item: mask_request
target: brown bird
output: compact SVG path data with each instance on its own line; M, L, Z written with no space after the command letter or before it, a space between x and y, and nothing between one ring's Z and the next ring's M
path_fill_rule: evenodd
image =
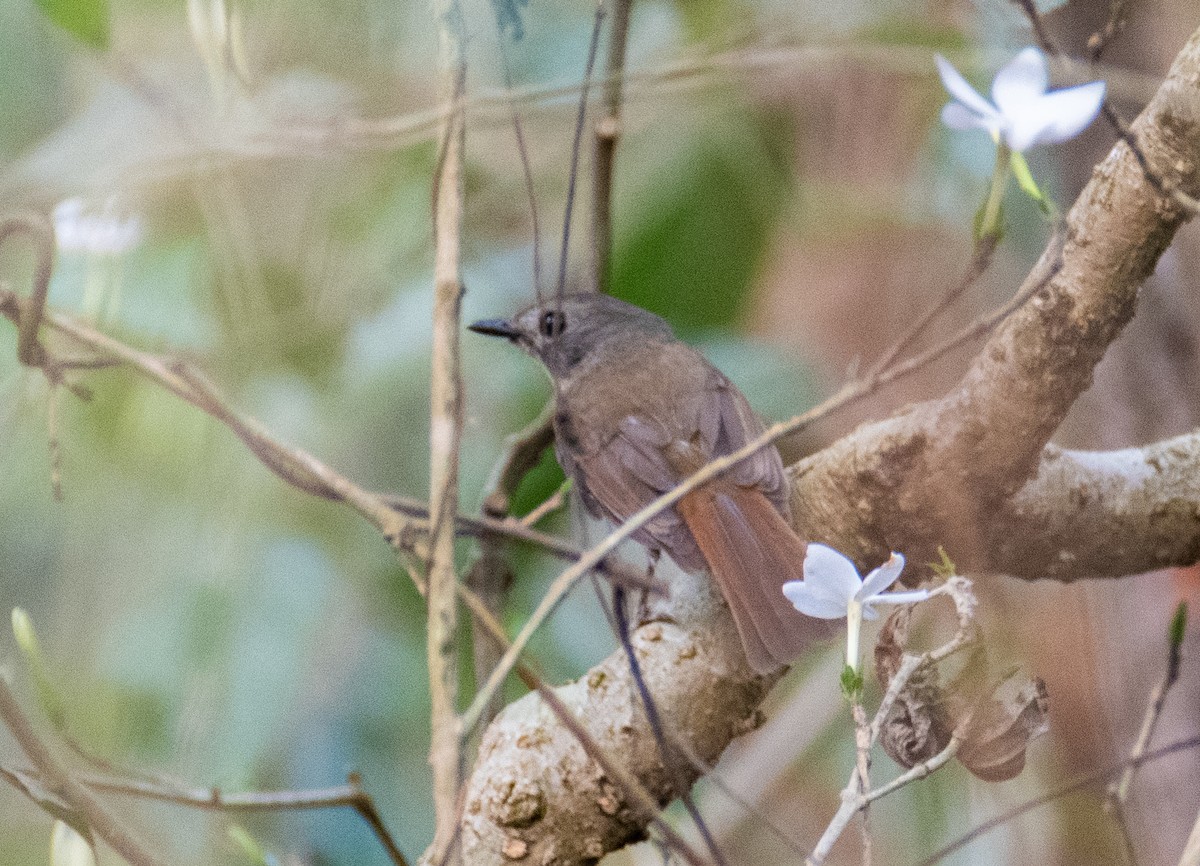
M572 295L527 308L510 320L486 320L469 325L474 332L506 338L543 363L553 382L555 401L554 429L556 456L592 515L620 523L714 458L737 450L764 430L743 394L696 350L676 338L664 318L604 294ZM761 674L793 661L813 640L831 636L837 624L800 615L781 593L783 582L802 579L806 544L791 528L786 477L778 450L769 445L715 479L687 494L632 535L653 552L666 552L682 569L693 572L708 568L730 607L751 667Z

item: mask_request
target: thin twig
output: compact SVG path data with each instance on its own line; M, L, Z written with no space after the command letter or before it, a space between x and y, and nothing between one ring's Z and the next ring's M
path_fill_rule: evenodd
M891 366L899 356L917 340L934 320L949 307L986 272L992 262L999 239L997 234L988 234L977 241L965 272L957 282L948 287L941 297L876 361L872 368L872 373L877 373Z
M507 438L501 456L495 465L485 488L481 510L483 519L527 526L523 521L513 521L508 517L512 498L522 479L539 461L544 450L552 440L551 404L525 429ZM501 548L502 535L484 534L479 537L480 555L467 572L467 585L481 598L493 615L498 616L512 578L512 572ZM486 633L474 631L472 649L475 682L486 679L495 667L503 653L502 645ZM502 694L498 689L481 717L486 725L502 707Z
M1061 267L1061 242L1057 237L1051 241L1052 254L1044 256L1040 264L1041 274L1032 274L1023 287L1008 303L973 322L950 339L873 376L848 382L834 395L803 414L771 426L744 447L710 462L678 485L641 509L582 555L576 563L564 571L553 581L486 684L462 716L464 731L470 731L478 722L484 706L506 676L534 633L581 578L647 522L689 493L786 435L796 432L840 409L862 399L879 388L921 369L954 348L991 330L1050 282Z
M777 823L754 803L742 795L723 779L714 766L703 760L688 743L672 732L668 731L672 747L685 757L696 771L705 778L707 784L718 790L733 803L739 806L761 823L783 845L801 858L805 856L806 850Z
M665 726L655 701L645 681L639 660L631 641L627 610L627 602L624 591L618 587L613 590L613 616L619 641L623 649L630 668L630 672L662 760L664 769L671 781L672 789L687 810L717 866L727 866L727 862L712 835L690 792L690 786L686 774L670 744L673 738L668 737Z
M570 485L565 483L557 488L552 494L517 521L522 525L529 526L535 525L548 515L562 508L566 503Z
M857 810L860 814L861 844L861 866L871 866L872 858L872 849L867 794L871 789L870 772L871 762L870 758L872 743L870 734L871 730L860 698L856 697L852 705L852 716L854 724L856 753L856 767L852 784L856 784L860 804Z
M242 792L224 792L217 788L186 787L137 779L126 779L92 773L80 773L75 777L83 785L92 790L135 798L170 803L184 807L218 812L245 813L351 808L355 810L371 829L395 866L407 866L407 861L384 824L370 795L362 789L360 780L354 775L346 785L315 789ZM0 767L0 774L12 774L11 770Z
M135 349L67 316L46 309L44 316L45 326L102 355L96 358L61 361L72 369L104 369L126 364L144 377L230 428L260 462L285 482L309 494L348 504L378 527L395 545L408 536L429 534L429 505L411 497L371 492L356 485L302 449L293 448L274 438L258 420L233 410L218 389L194 368L175 360ZM475 537L498 536L532 544L559 558L577 561L582 551L568 541L522 525L517 521L459 515L456 521L459 533ZM658 593L663 590L622 564L603 562L596 569L627 586ZM0 314L18 323L30 302L0 287ZM83 398L87 393L77 385L66 385Z
M89 828L133 866L165 866L165 861L152 853L147 844L123 825L91 791L73 777L70 771L55 758L47 744L41 739L13 696L4 678L0 675L0 718L51 790L82 815Z
M1041 806L1086 788L1115 775L1131 765L1139 766L1184 750L1200 747L1200 736L1192 736L1147 752L1136 759L1129 757L1106 767L1085 774L979 825L919 862L916 866L932 866L989 832Z
M1172 619L1169 631L1166 669L1162 678L1152 692L1134 745L1129 756L1135 760L1145 753L1159 722L1168 694L1178 679L1182 661L1181 647L1182 623L1186 622L1187 603L1181 603ZM1138 765L1131 763L1118 779L1110 784L1106 793L1105 807L1113 816L1121 835L1127 861L1132 866L1137 862L1136 852L1125 815L1125 808Z
M515 102L510 97L509 102L513 130L531 216L532 252L532 281L536 298L542 303L542 291L541 238L536 194L533 175L521 117ZM512 77L503 28L499 34L499 46L506 93L511 95L513 88Z
M454 866L462 860L456 845L462 771L461 734L457 715L458 677L457 573L455 566L455 523L458 510L458 468L463 416L460 348L462 283L461 270L461 234L463 221L465 122L462 99L466 71L465 24L459 0L438 0L434 7L440 34L439 64L441 68L444 98L457 108L447 116L443 148L433 188L434 226L434 293L432 363L430 406L430 528L427 592L427 658L431 703L431 738L429 760L433 770L432 796L435 814L435 828L430 861Z
M520 431L507 437L500 456L485 487L482 510L485 515L500 518L508 517L512 498L524 477L538 464L544 451L553 443L553 432L552 421L554 408L552 402L546 405L535 419Z
M1127 0L1110 0L1108 17L1103 27L1090 36L1086 44L1090 62L1094 64L1098 63L1103 53L1111 41L1124 30L1127 21L1126 14Z
M956 755L961 742L960 735L956 732L951 737L950 741L944 749L932 758L911 767L904 773L885 784L865 794L864 799L867 804L882 798L911 783L925 778L946 764Z
M1200 200L1193 198L1181 190L1176 182L1164 178L1154 169L1129 125L1124 120L1110 100L1106 98L1101 107L1101 112L1110 126L1131 151L1148 182L1162 195L1170 199L1184 211L1193 215L1200 214ZM1049 34L1033 0L1011 0L1027 17L1039 45L1047 54L1074 65L1075 61L1065 52Z
M0 247L9 238L18 234L27 234L33 244L36 260L30 303L18 320L18 333L17 356L20 363L29 366L42 366L45 354L37 339L45 308L53 265L55 239L53 226L44 215L36 213L25 213L6 217L0 223Z
M911 770L876 791L870 789L868 770L863 758L878 741L884 724L896 700L916 672L922 668L936 664L970 644L976 637L975 614L976 600L969 581L959 576L953 576L931 592L931 596L947 595L954 603L958 621L956 632L948 641L931 651L918 655L905 653L897 670L892 676L871 723L866 725L860 706L855 714L856 748L856 763L842 792L840 805L805 862L809 866L820 866L857 812L866 810L870 803L940 767L952 757L958 746L952 741L954 751L945 750L929 762L924 772ZM869 859L870 846L864 830L864 852ZM959 724L960 731L969 723L969 718Z
M587 110L588 98L601 29L605 13L605 0L596 0L596 8L583 81L579 91L579 104L572 146L566 201L564 211L559 267L556 285L556 296L560 298L565 291L568 260L568 252L573 208L576 189L583 128Z
M630 96L641 95L652 86L680 88L703 85L708 78L727 82L732 73L748 73L788 65L827 68L840 62L891 70L898 75L920 77L929 71L928 48L877 44L861 41L758 46L695 55L623 74L626 103ZM447 110L445 106L434 106L395 117L374 119L350 118L329 122L310 117L301 124L250 140L241 156L275 155L285 146L291 154L298 148L336 147L340 154L347 149L393 149L404 143L431 137L442 128ZM578 95L583 83L575 79L563 84L535 85L508 91L480 92L465 101L465 108L475 121L484 125L490 117L502 116L510 124L512 106L560 105ZM227 154L213 154L214 158L234 159ZM606 79L596 78L594 84L607 84Z
M609 289L612 248L612 197L616 149L621 135L621 113L625 75L625 57L633 0L614 0L613 14L605 70L603 103L605 114L595 123L593 150L592 242L593 269L596 291L605 292Z

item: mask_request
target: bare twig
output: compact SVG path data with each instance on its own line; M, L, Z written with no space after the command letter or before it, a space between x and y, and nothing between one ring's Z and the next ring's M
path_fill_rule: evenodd
M621 113L625 75L625 57L633 0L614 0L613 14L605 69L603 102L605 113L594 126L593 163L592 234L593 272L597 291L608 291L612 248L612 200L615 154L621 134Z
M29 304L18 320L18 333L17 356L20 363L29 366L41 366L45 358L45 353L37 338L45 307L53 265L55 242L53 226L44 215L33 213L10 216L0 221L0 247L10 237L17 234L27 234L33 244L36 260L32 291Z
M1148 751L1138 758L1129 757L1106 767L1082 775L979 825L918 863L917 866L932 866L993 830L1037 808L1114 776L1129 766L1140 766L1163 757L1200 746L1200 736L1194 736L1174 742L1154 750Z
M1056 255L1043 259L1043 272L1030 280L1008 303L975 321L948 340L873 376L849 382L837 393L812 409L787 421L770 426L758 437L740 449L710 462L671 490L641 509L581 556L579 560L556 578L526 622L488 681L462 716L464 731L470 731L479 721L483 708L508 673L533 634L580 579L648 521L696 488L716 477L780 438L804 428L834 411L863 398L878 388L919 370L955 347L989 331L1044 287L1058 271L1061 259Z
M957 731L943 750L933 757L910 768L904 773L887 783L864 794L864 800L869 803L878 800L911 783L925 778L946 764L955 756L961 743L961 739Z
M503 450L485 487L482 510L485 515L498 518L508 517L512 498L521 481L539 462L543 453L553 443L553 403L548 403L536 418L523 429L505 439Z
M717 866L727 866L727 862L712 835L690 792L690 786L683 767L673 747L674 738L669 736L656 703L645 681L637 655L631 642L625 593L621 588L614 588L612 606L618 639L625 653L633 681L661 756L663 765L669 776L674 794L679 798L688 812Z
M698 774L705 777L706 783L717 790L730 801L740 807L762 824L779 842L802 859L807 852L796 840L792 839L784 829L756 805L738 792L721 777L714 766L702 759L691 746L673 732L667 731L672 747L685 757Z
M1135 744L1130 752L1130 758L1135 760L1145 753L1156 729L1169 692L1178 680L1182 659L1181 651L1184 626L1187 616L1187 605L1185 601L1178 606L1169 627L1166 669L1162 678L1151 694ZM1118 780L1111 782L1106 793L1105 806L1113 816L1121 835L1127 860L1131 866L1137 862L1136 852L1125 815L1125 808L1138 765L1130 762Z
M439 26L443 98L457 108L449 113L433 191L435 256L432 366L430 408L430 528L427 597L427 658L431 700L431 740L429 760L433 770L434 837L431 848L432 862L452 865L462 861L456 848L462 768L460 729L457 713L458 677L457 577L454 554L458 491L458 469L462 422L461 355L459 345L462 294L461 261L461 232L463 223L465 120L461 102L465 83L465 25L458 0L437 0L434 10Z
M588 97L601 29L605 14L605 0L595 0L596 6L583 83L580 89L578 112L572 145L566 200L564 211L559 266L556 285L556 295L560 297L565 292L568 262L568 253L574 201L576 188L583 127L587 109Z
M930 74L929 53L927 47L875 43L863 40L819 42L806 38L795 44L756 45L693 55L672 62L653 65L623 74L625 102L631 97L643 96L653 88L680 90L706 85L710 80L729 81L729 75L790 66L805 69L825 69L841 64L867 66L903 76L920 77ZM393 149L409 142L431 138L442 128L446 113L445 106L435 106L394 117L340 119L334 122L310 117L302 123L250 140L240 155L244 158L278 153L282 148L293 154L298 149L336 148L339 153L349 149ZM578 95L583 85L578 79L564 84L537 85L500 92L483 92L473 95L464 105L476 124L484 125L499 118L508 125L513 107L561 105ZM1110 78L1123 74L1129 81L1128 90L1136 95L1154 93L1148 76L1131 75L1127 70L1107 69ZM607 84L604 78L596 78L595 84Z
M547 498L519 519L519 523L525 526L531 526L535 525L548 515L562 508L566 503L570 487L569 483L564 482Z
M124 826L99 799L73 776L70 771L55 758L47 744L41 739L13 696L4 678L0 675L0 718L38 771L50 789L81 815L91 830L134 866L165 866L165 862L152 852L145 842Z
M257 420L231 409L225 397L195 369L173 359L143 352L61 314L46 309L43 324L95 352L101 357L60 362L59 367L102 369L127 364L149 380L229 427L264 465L285 482L309 494L349 504L386 533L394 543L407 536L429 534L429 505L416 499L393 494L374 493L360 488L303 450L290 447L273 437ZM456 521L459 533L475 537L498 536L532 544L561 559L578 560L581 551L569 542L522 525L517 521L459 515ZM597 569L626 585L654 592L659 591L641 575L616 563L602 563ZM0 286L0 313L18 323L31 302ZM88 394L77 386L69 386L80 397ZM409 519L387 515L388 510Z
M360 779L354 774L345 785L317 789L241 792L224 792L216 788L186 787L140 779L126 779L92 773L81 773L76 776L78 782L92 790L135 798L164 802L190 808L221 812L244 813L352 808L367 823L395 866L407 866L407 861L383 822L372 797L362 788ZM0 775L13 772L0 767Z
M1110 0L1108 17L1102 28L1091 35L1086 44L1090 62L1094 64L1098 62L1111 41L1124 30L1127 21L1126 12L1127 0Z
M854 725L856 754L855 769L851 783L855 785L860 803L858 810L861 816L861 866L870 866L872 859L872 845L867 794L871 789L870 769L871 765L871 748L873 744L870 735L871 728L859 695L852 703L852 717Z
M504 449L493 470L485 489L481 510L485 518L504 520L508 518L513 496L525 476L537 465L543 452L553 441L552 414L554 404L547 404L539 416L524 429L506 438ZM467 573L467 583L498 616L513 574L500 547L500 536L486 535L480 538L480 555ZM472 644L475 681L486 680L502 656L503 648L492 636L476 631ZM498 690L482 717L486 724L502 707L502 695ZM520 526L532 526L532 521L516 521ZM519 122L514 108L514 124ZM540 285L536 290L540 301Z
M542 302L542 293L541 237L535 185L521 117L515 101L510 98L509 103L514 136L530 211L532 242L532 281L536 298ZM511 95L513 88L512 78L503 28L501 28L499 46L505 85L505 93Z
M924 667L936 664L967 646L976 637L975 614L976 600L969 581L959 576L953 576L933 591L930 596L947 595L954 603L958 621L956 632L947 642L928 652L920 654L905 653L897 670L893 675L871 722L867 724L861 705L855 703L856 764L842 793L840 806L806 860L807 866L819 866L825 859L856 813L865 810L872 802L925 775L949 761L959 746L954 737L943 752L926 762L922 769L914 768L874 791L869 787L869 750L878 740L884 724L896 700L917 671ZM864 851L869 859L869 839L864 832ZM960 731L968 723L968 719L959 724Z
M1154 168L1133 131L1120 115L1110 100L1106 98L1102 105L1102 113L1110 126L1131 151L1146 178L1158 193L1170 199L1186 213L1193 215L1200 214L1200 202L1180 189L1178 182L1165 177ZM1049 34L1033 0L1011 0L1027 17L1039 45L1047 54L1074 64L1073 60ZM1117 10L1115 14L1119 17L1122 10ZM1110 7L1110 16L1114 14Z
M875 363L872 368L872 373L877 373L891 366L899 356L917 340L937 317L949 307L986 272L991 265L999 238L997 234L988 234L978 240L974 248L970 261L964 274L957 282L947 288L943 294Z

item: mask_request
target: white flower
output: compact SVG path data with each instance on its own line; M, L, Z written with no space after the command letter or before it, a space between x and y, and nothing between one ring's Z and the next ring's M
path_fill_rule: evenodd
M848 620L847 649L847 663L854 671L858 669L860 629L862 618L875 619L878 615L871 605L913 603L926 600L932 594L927 590L885 592L899 577L905 563L904 556L894 552L884 564L873 570L863 580L852 561L841 553L825 545L813 543L808 545L803 568L805 580L784 582L782 592L802 614L818 618L833 619L845 616Z
M1046 57L1038 48L1030 46L1023 50L997 73L992 86L992 103L980 95L946 59L939 55L935 57L941 80L953 99L943 108L941 118L946 125L955 129L983 128L998 140L1002 139L1010 149L1019 153L1037 145L1062 142L1076 135L1089 125L1099 112L1105 96L1106 85L1103 81L1047 92L1049 76Z
M116 201L110 197L99 212L89 212L85 201L77 196L63 200L54 208L53 215L57 247L63 252L80 252L104 255L118 255L137 245L143 237L143 227L141 221L136 215L123 220L116 214Z
M831 619L846 616L851 603L861 604L863 615L868 619L875 619L877 614L872 607L873 603L900 604L922 601L930 596L927 590L887 593L883 592L898 579L905 563L904 556L893 552L887 562L870 572L865 579L861 578L853 562L841 553L825 545L813 543L808 546L803 568L805 580L783 583L783 593L800 612L812 617Z

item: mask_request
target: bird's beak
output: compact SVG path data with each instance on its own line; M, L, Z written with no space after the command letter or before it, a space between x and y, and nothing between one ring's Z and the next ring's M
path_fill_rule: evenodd
M490 336L503 337L514 341L521 333L507 321L502 319L493 319L491 320L481 320L469 325L468 329L477 333Z

